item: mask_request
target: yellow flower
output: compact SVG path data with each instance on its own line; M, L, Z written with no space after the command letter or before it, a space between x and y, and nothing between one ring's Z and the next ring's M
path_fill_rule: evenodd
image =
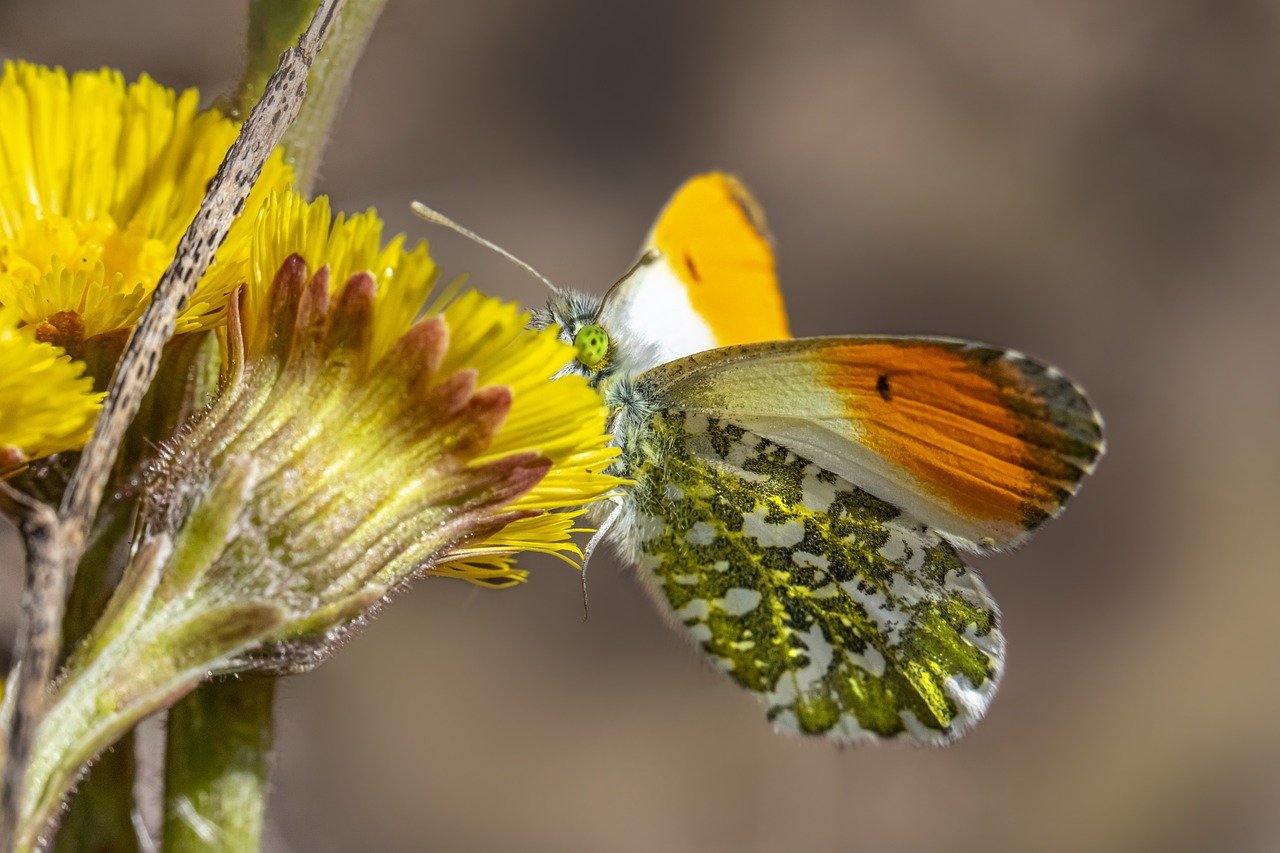
M82 446L90 433L103 395L93 392L93 378L84 375L84 364L74 361L58 347L37 341L31 327L20 326L17 312L0 305L0 474L23 460Z
M209 277L212 288L225 293L245 283L241 320L246 349L253 354L263 349L270 310L267 300L273 281L286 260L296 254L314 269L327 266L330 292L342 287L354 273L369 272L376 286L372 341L362 355L368 359L379 359L420 314L438 273L424 241L406 251L403 234L382 246L383 224L374 210L350 216L332 213L326 196L309 203L293 191L277 191L268 195L248 245L249 262L246 269L215 267Z
M197 91L175 92L144 76L127 87L119 71L75 72L7 61L0 79L0 303L14 309L40 339L74 349L81 340L129 329L137 321L237 131L235 123L213 110L199 112ZM228 281L245 276L248 239L255 213L273 188L289 186L293 175L278 152L273 155L217 257L222 275L206 274L177 321L178 333L210 326L224 315Z
M318 269L325 302L337 303L327 319L331 336L340 325L360 343L343 348L344 381L326 373L325 405L294 412L292 404L267 407L255 413L257 432L278 434L283 419L298 414L320 424L331 413L340 419L328 433L347 448L361 439L385 444L385 435L414 436L414 424L395 422L407 415L391 407L371 410L367 423L341 408L344 393L356 393L398 371L421 369L412 358L399 352L430 294L438 272L423 241L408 249L401 234L382 246L382 224L373 210L349 217L332 214L326 197L307 204L294 192L277 192L264 205L251 242L249 276L245 281L236 323L247 363L283 358L278 339L296 334L295 326L318 321L293 317L284 294L304 289L302 266ZM513 518L497 529L435 556L426 573L458 577L493 587L523 581L525 573L510 566L515 553L539 550L571 560L581 554L570 538L579 511L555 511L578 508L613 488L617 481L601 473L615 453L603 428L605 413L598 396L583 383L548 381L572 356L552 334L526 332L529 316L515 306L484 297L472 290L452 302L437 320L447 331L447 346L432 373L444 377L471 376L466 392L503 386L510 394L501 429L491 437L492 444L468 463L476 468L508 458L534 455L549 461L544 477L504 509ZM353 479L378 468L381 459L350 459ZM308 392L287 378L282 384L295 399L307 399ZM316 484L316 488L346 487L333 475L332 482Z
M553 330L529 331L527 314L510 304L471 292L418 319L436 271L422 244L406 251L400 238L383 248L375 214L333 219L324 200L309 204L281 195L261 211L246 280L228 306L224 384L214 404L162 445L146 479L132 559L98 623L72 655L38 734L23 807L23 826L44 827L60 805L79 767L143 717L179 699L210 674L302 671L318 663L394 592L424 574L458 577L487 586L506 586L525 577L510 562L521 550L553 553L572 562L580 553L569 537L582 508L614 490L620 481L604 473L613 459L602 400L581 376L551 380L574 356Z

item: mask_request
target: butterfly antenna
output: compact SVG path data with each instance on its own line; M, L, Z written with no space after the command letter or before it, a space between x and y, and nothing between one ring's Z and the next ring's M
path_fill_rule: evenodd
M543 283L554 293L559 293L559 288L531 265L491 241L484 238L466 228L439 212L420 202L415 201L411 203L411 208L416 215L429 222L448 228L499 255L529 273Z
M587 621L589 616L586 571L596 547L606 536L621 513L623 506L621 499L614 497L614 508L590 539L584 551L582 567L582 597L584 612L583 622Z
M605 307L620 286L643 268L657 261L661 256L661 252L655 248L650 248L643 253L626 273L617 280L605 293L602 297L593 322L598 322Z

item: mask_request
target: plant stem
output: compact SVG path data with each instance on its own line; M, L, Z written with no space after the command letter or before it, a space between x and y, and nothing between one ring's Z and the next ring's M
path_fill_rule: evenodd
M64 569L65 552L62 543L59 517L52 507L18 492L0 480L0 505L8 516L17 519L26 552L26 567L15 655L16 664L7 682L0 715L7 729L3 755L3 780L0 784L0 851L7 853L12 849L24 793L23 786L37 726L48 698L48 688L61 642L61 620L65 603L68 571Z
M293 161L298 189L307 197L312 194L318 170L334 119L343 100L356 64L362 54L370 34L387 0L348 0L343 13L335 24L323 57L312 69L308 95L297 118L282 140L282 144Z
M259 100L269 79L278 66L280 54L295 44L314 13L319 0L250 0L246 41L247 57L241 80L226 112L235 119L242 120Z
M308 93L297 118L282 140L282 146L295 169L295 185L306 196L310 196L332 123L371 31L387 0L348 0L309 76ZM250 5L249 56L245 74L232 109L241 110L255 101L280 52L294 42L316 7L317 0L253 0Z
M62 821L53 849L59 853L82 853L86 851L111 851L115 853L136 853L140 848L133 819L132 785L136 773L134 732L129 732L120 738L112 748L102 754L93 765L89 775L78 787L69 811Z
M95 762L88 775L77 788L59 828L54 847L55 851L119 851L129 853L140 849L134 824L133 784L135 775L134 736L130 731ZM123 568L121 558L127 556L119 546L126 540L133 523L135 501L129 496L108 503L99 516L85 554L76 573L63 624L63 660L88 632L102 612Z
M236 678L216 679L201 686L171 709L168 716L164 834L164 849L170 853L192 853L218 850L252 851L260 847L272 736L275 677L251 675Z

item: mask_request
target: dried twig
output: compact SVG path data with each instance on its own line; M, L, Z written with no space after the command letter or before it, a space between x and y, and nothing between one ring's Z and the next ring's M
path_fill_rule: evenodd
M6 690L14 692L14 710L4 756L5 777L0 796L0 849L11 849L21 802L21 775L16 782L10 780L9 768L26 768L38 714L43 707L48 678L28 677L45 661L56 662L61 639L61 607L51 611L44 603L65 595L66 581L60 577L60 528L58 516L52 507L23 493L0 481L0 508L17 520L27 551L27 567L21 603L21 617L15 650L16 664Z
M69 581L84 551L87 534L98 509L119 444L157 370L162 348L172 335L176 318L219 248L268 157L296 115L306 90L308 71L344 0L322 0L297 46L285 52L259 103L253 109L218 171L195 218L177 247L176 257L162 277L113 374L106 401L56 517L50 507L26 498L17 508L27 535L28 569L18 647L19 662L8 690L15 691L14 714L9 734L0 807L0 851L12 850L31 745L55 666Z

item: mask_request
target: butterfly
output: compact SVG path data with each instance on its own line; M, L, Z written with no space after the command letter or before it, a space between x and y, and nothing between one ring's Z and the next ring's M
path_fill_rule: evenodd
M1000 682L1005 650L996 603L961 555L1014 548L1061 510L1104 451L1101 420L1080 389L1055 369L1013 351L954 339L923 337L790 337L769 235L760 206L736 178L713 172L686 181L660 213L634 267L602 297L557 290L532 325L555 328L577 355L564 371L582 374L601 390L612 412L611 430L621 451L613 472L628 480L598 530L634 567L661 609L734 681L761 698L776 728L848 742L896 739L938 745L954 740L983 716Z

